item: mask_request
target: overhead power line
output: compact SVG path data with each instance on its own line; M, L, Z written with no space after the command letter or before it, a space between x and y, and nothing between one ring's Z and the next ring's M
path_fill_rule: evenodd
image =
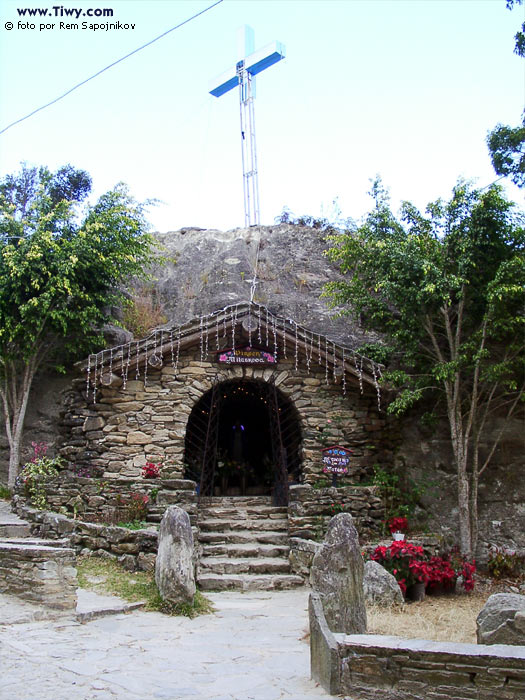
M24 121L39 112L51 106L61 100L74 91L113 67L161 39L175 30L178 29L212 9L224 0L217 0L216 2L173 27L141 46L135 49L74 86L64 93L46 104L34 110L25 116L18 119L1 130L0 134L2 134L14 126Z

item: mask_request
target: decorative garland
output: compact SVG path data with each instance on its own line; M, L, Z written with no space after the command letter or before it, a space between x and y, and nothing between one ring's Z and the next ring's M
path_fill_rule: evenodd
M153 370L162 367L164 354L170 352L171 364L176 377L178 369L182 339L198 332L200 357L201 361L207 360L211 351L209 333L215 336L215 350L220 350L220 327L222 321L222 340L228 337L228 319L231 326L231 348L234 352L237 330L245 316L248 320L248 334L250 347L255 332L259 345L263 343L261 328L265 312L265 339L267 348L273 343L273 355L277 357L280 341L284 357L287 357L287 337L291 336L294 366L298 370L301 357L309 374L316 353L319 367L324 363L325 383L329 385L329 376L335 384L340 376L343 396L347 393L347 373L353 363L353 373L358 379L360 393L364 393L364 366L368 372L367 381L375 387L379 411L381 407L380 380L382 376L381 366L358 353L354 350L338 344L319 334L305 328L292 319L279 318L270 312L267 307L251 302L241 302L168 329L156 329L141 341L134 341L89 355L85 363L80 363L80 368L86 371L86 388L88 396L92 393L94 403L97 389L101 385L104 369L109 372L110 381L113 373L119 372L125 390L131 363L135 361L135 380L140 379L142 366L145 386L148 378L148 364ZM257 330L251 327L253 321L257 322ZM322 343L324 337L324 349Z

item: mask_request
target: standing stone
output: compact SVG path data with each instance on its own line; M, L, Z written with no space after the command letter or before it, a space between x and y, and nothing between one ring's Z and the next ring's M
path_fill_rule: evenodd
M325 538L320 549L314 557L311 572L311 584L314 591L320 594L326 620L331 631L336 633L357 634L366 633L366 614L363 587L363 559L360 551L358 535L350 513L341 513L331 518Z
M404 605L404 600L398 583L393 575L377 562L370 560L364 566L364 592L365 600L368 604L382 606Z
M193 563L192 559L194 544L191 526L188 514L178 506L172 505L167 508L161 522L158 540L158 550L155 568L155 580L161 596L164 600L174 603L192 603L196 590Z

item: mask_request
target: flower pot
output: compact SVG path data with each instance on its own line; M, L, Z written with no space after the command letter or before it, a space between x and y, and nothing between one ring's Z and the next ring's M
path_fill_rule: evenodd
M417 582L412 584L407 588L406 595L407 599L415 602L425 600L425 582Z
M393 532L392 535L394 541L404 541L405 539L405 533L399 532Z

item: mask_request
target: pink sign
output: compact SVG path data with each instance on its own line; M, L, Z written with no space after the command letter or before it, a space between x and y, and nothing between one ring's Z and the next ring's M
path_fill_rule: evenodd
M226 350L218 354L217 361L224 364L261 364L272 365L277 364L277 359L275 355L263 350L247 346L244 347Z

